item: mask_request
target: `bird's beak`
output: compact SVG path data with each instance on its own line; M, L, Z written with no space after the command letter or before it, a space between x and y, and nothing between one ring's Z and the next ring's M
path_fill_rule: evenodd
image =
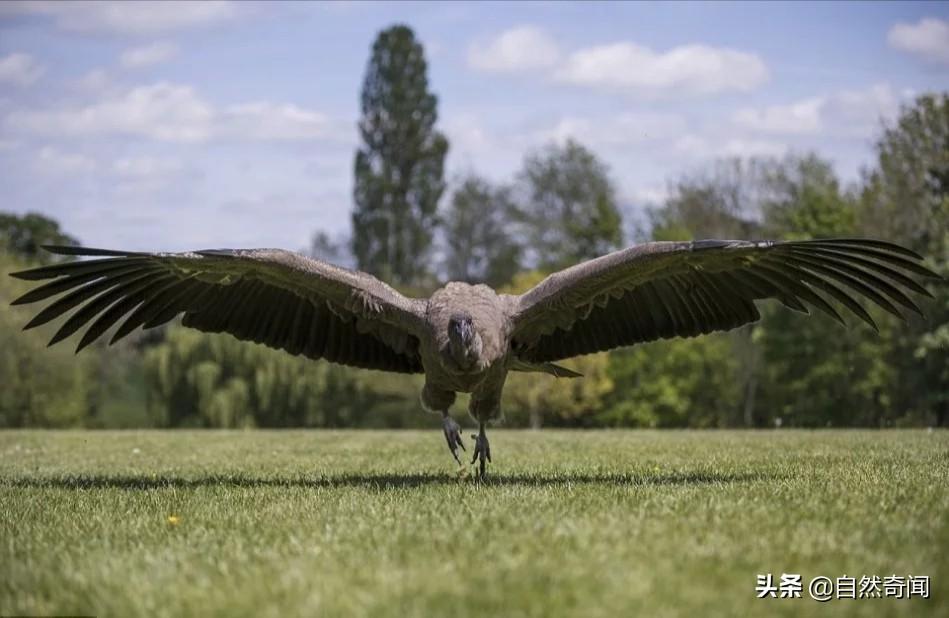
M466 345L470 343L474 337L474 330L470 322L465 321L460 324L460 331L461 337L463 341Z

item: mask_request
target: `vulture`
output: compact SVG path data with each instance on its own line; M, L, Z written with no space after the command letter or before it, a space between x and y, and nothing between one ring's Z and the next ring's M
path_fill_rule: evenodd
M896 244L874 239L834 238L796 241L703 240L683 242L647 242L592 259L552 274L522 295L499 294L487 285L449 282L427 298L407 297L374 276L280 249L222 249L175 253L150 253L63 246L43 247L54 254L93 258L62 262L13 273L14 278L45 282L12 302L16 305L50 300L24 328L30 329L73 311L51 339L50 346L86 327L79 340L77 353L118 323L109 343L120 340L138 327L153 328L182 315L182 325L211 333L224 333L299 355L360 368L426 376L420 402L427 411L441 414L444 436L452 456L461 465L457 449L465 450L459 424L448 414L458 392L471 393L469 412L480 428L474 438L472 465L478 460L481 479L492 456L484 425L500 415L502 389L509 371L539 372L567 378L580 375L555 363L563 359L661 339L693 336L732 329L759 320L758 300L772 299L797 312L817 310L844 324L841 312L848 311L876 330L874 320L857 299L866 299L901 319L903 309L923 315L910 294L933 297L915 278L940 278L921 264L922 256Z

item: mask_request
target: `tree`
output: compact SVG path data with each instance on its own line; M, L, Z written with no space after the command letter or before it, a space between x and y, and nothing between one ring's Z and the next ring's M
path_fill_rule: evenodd
M809 426L884 425L890 411L882 395L891 376L885 360L886 335L893 319L881 316L876 320L884 332L880 336L857 324L845 329L823 314L804 316L773 305L762 307L763 318L757 329L756 339L763 353L763 382L756 416L761 423L780 417L785 424ZM763 227L768 238L796 239L855 236L856 232L856 198L844 193L830 163L812 154L768 162L763 168Z
M856 210L854 199L843 193L831 163L811 153L800 156L791 155L780 161L772 161L765 166L763 181L766 193L762 204L764 236L791 239L838 237L855 234Z
M260 345L240 341L230 336L204 333L177 326L170 328L165 341L145 351L145 379L149 396L149 410L156 425L166 427L189 426L217 427L368 426L381 424L395 426L421 422L423 417L416 403L420 380L381 376L368 372L294 356ZM401 416L393 414L391 408L396 408Z
M359 130L364 145L356 152L352 249L360 269L385 277L395 284L412 284L425 271L437 221L437 206L444 189L444 162L448 147L447 139L434 128L437 118L437 97L428 90L427 67L422 46L408 27L399 25L382 31L374 43L362 90Z
M93 427L141 425L141 391L137 382L141 367L138 355L131 343L121 342L106 352L104 342L98 342L77 357L69 345L61 345L48 348L46 344L62 324L61 319L27 331L22 330L34 315L34 310L25 306L10 306L12 301L35 286L7 275L36 265L16 256L0 254L0 386L0 427Z
M651 375L642 366L666 375L687 374L691 380L658 377L623 402L610 405L615 423L636 417L642 423L737 424L769 426L780 416L785 423L805 425L880 424L886 410L879 397L887 377L879 349L880 340L859 327L844 331L824 315L802 316L770 303L761 303L762 321L728 333L692 343L670 342L661 353L650 354L651 346L626 355L614 355L612 369L618 384L630 384L629 375ZM708 170L679 179L664 207L652 213L655 240L681 240L687 238L759 238L792 239L855 235L856 210L853 197L842 192L831 164L810 153L779 158L732 159L719 161ZM693 415L691 404L708 393L718 393L709 404L700 406L712 412L703 417ZM650 397L657 400L652 409L665 410L652 418L633 403ZM692 378L710 373L718 377L696 390ZM739 388L726 394L720 385L734 383Z
M650 213L653 240L681 240L711 238L754 238L760 236L760 214L764 185L765 170L769 164L768 159L754 158L746 160L731 158L717 161L707 170L683 176L673 183L670 195L662 206ZM724 336L735 362L727 367L724 363L707 364L707 358L717 358L723 344L710 340L687 344L669 344L669 351L661 352L662 346L656 346L629 356L627 361L635 364L640 354L652 359L650 367L663 367L667 362L695 363L694 372L701 374L710 371L720 373L720 380L739 382L741 396L736 404L734 399L722 396L715 399L714 423L707 418L701 422L722 425L736 424L739 417L745 426L754 426L762 351L755 341L756 325L747 325ZM668 407L668 414L688 419L693 418L692 412L683 411L680 405L678 413L673 413L674 407ZM670 423L669 419L661 417L654 420L659 424ZM724 410L729 409L727 401L733 406L728 414Z
M348 250L352 242L348 237L341 234L333 237L323 230L319 230L312 235L310 245L305 252L308 256L335 264L340 266L349 267L352 265L352 257Z
M58 222L38 213L30 213L20 216L10 213L0 213L0 250L19 256L28 260L44 263L52 260L55 256L41 250L41 245L47 244L54 245L77 245L78 241L61 230Z
M723 427L736 424L736 413L741 401L739 368L728 335L715 334L699 338L664 340L613 351L609 357L608 377L616 387L606 398L605 404L596 414L596 421L609 426L668 427Z
M445 216L444 228L446 253L445 268L448 278L472 283L483 282L496 288L509 282L520 269L520 259L521 249L514 240L509 230L509 223L514 207L509 190L504 187L495 187L483 178L472 175L463 180L457 190L453 193L449 209Z
M942 93L919 96L912 104L904 106L896 122L886 127L876 147L878 160L876 168L867 173L857 223L864 234L902 243L928 258L930 268L944 277L949 277L949 95ZM892 406L910 421L934 422L941 426L949 422L949 344L949 289L944 283L930 285L936 298L924 304L926 319L911 319L908 324L895 327L887 360L896 373L893 389L887 394L893 398Z
M758 220L762 186L762 171L768 160L755 158L747 160L732 158L717 161L707 170L682 177L673 183L670 195L662 206L650 213L654 240L682 240L708 238L752 238L758 235L760 228Z
M945 255L949 225L949 205L945 198L949 177L949 93L921 95L912 105L904 106L899 117L893 125L885 126L883 134L876 145L878 160L876 168L866 174L866 188L864 193L862 225L866 231L885 235L888 239L902 243L923 254L936 257Z
M622 245L622 218L616 202L616 191L609 177L607 168L592 152L571 139L563 145L551 144L540 151L527 155L519 179L525 201L518 213L526 243L532 254L533 266L542 271L554 271L606 253Z

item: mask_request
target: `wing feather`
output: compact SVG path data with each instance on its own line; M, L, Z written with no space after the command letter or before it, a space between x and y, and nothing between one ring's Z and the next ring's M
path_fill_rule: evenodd
M920 308L906 295L886 280L867 270L848 261L821 254L820 260L827 266L831 267L855 277L872 288L878 289L888 296L894 301L917 314L922 315Z
M14 301L16 305L51 300L25 327L33 328L72 312L52 337L51 346L89 325L79 340L77 352L118 324L109 343L115 343L139 327L152 329L181 315L183 325L207 332L223 332L290 352L360 367L412 373L422 371L417 339L424 325L425 300L407 298L372 276L338 267L294 253L271 249L239 250L210 250L180 253L140 253L76 247L46 247L56 254L95 257L89 260L60 263L19 272L12 276L31 281L46 281Z
M902 309L921 314L922 310L910 295L933 296L928 290L910 276L940 278L920 263L922 258L913 251L882 240L846 238L802 241L745 241L711 240L688 242L654 242L615 252L555 273L524 294L513 298L513 348L522 361L540 363L661 338L686 337L737 327L761 319L755 301L773 298L793 310L809 314L811 307L839 322L845 322L841 313L827 298L834 300L876 330L877 324L856 298L868 300L903 320Z
M791 262L800 264L802 269L807 270L816 275L822 275L832 278L864 296L886 311L898 318L903 317L897 308L876 290L863 282L860 278L815 259L798 255L792 258L785 258Z

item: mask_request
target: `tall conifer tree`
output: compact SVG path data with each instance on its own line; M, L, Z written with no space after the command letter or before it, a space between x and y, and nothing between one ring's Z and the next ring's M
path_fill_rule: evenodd
M398 25L381 32L374 43L362 90L359 128L363 144L356 153L354 169L355 175L352 249L359 268L384 277L397 284L410 284L418 281L426 271L437 218L437 205L445 188L444 164L449 142L435 128L437 117L437 97L429 91L424 50L409 27Z

